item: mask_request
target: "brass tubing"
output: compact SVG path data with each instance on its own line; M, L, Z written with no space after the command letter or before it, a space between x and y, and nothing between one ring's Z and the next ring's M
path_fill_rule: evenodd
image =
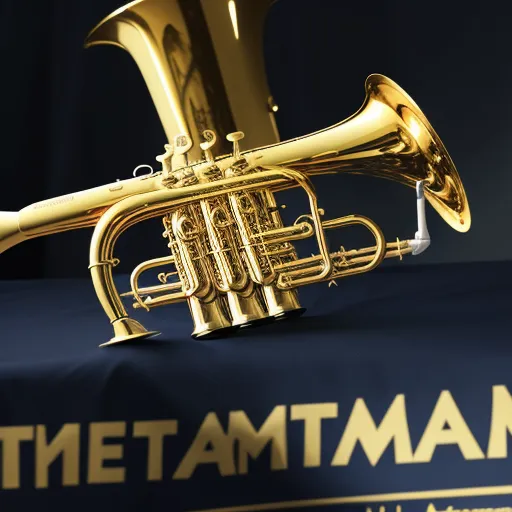
M301 223L286 227L278 228L252 235L252 238L258 239L262 242L271 243L276 243L287 242L293 240L298 240L310 237L314 232L311 224L302 221Z
M147 261L140 264L133 270L130 278L130 282L133 295L134 298L139 305L147 311L149 311L149 307L145 305L140 296L140 291L138 285L138 280L141 274L149 269L153 268L167 264L173 264L176 259L172 256L165 256L167 257L158 258ZM181 289L181 283L180 286Z
M328 266L324 254L312 257L282 265L277 268L280 273L277 285L279 289L287 289L304 284L311 284L316 282L320 282L331 276L333 268L332 256L328 252ZM346 275L368 271L376 267L381 262L384 257L386 246L383 233L379 227L372 221L368 217L351 215L326 221L320 223L322 234L325 229L331 229L348 226L355 224L360 224L367 228L373 235L377 243L375 253L369 263L364 267L360 269L351 269L344 273ZM309 261L317 261L317 258L321 263L311 268L307 268ZM303 263L306 263L306 269L301 268ZM310 277L307 277L311 274L317 274Z
M225 293L231 291L241 292L247 289L249 283L249 279L243 268L243 264L239 257L238 253L235 253L236 249L234 242L231 238L232 234L228 227L223 228L227 233L228 239L228 250L234 251L233 257L239 268L240 277L238 281L235 280L234 270L229 263L228 256L225 252L221 250L222 240L213 221L211 205L208 201L201 201L200 205L204 221L206 226L206 230L211 247L213 262L220 274L222 283L215 280L216 285L220 291Z
M375 259L375 255L377 251L377 246L351 250L344 252L337 252L331 253L331 257L334 263L335 270L333 271L333 275L342 276L336 273L338 265L343 265L343 263L337 263L336 260L341 259L347 259L347 267L357 264L369 262ZM278 269L280 272L285 271L287 275L295 276L293 275L313 274L318 273L320 265L318 263L322 258L317 255L301 259L297 265L293 266L293 264L281 265ZM412 249L406 240L399 242L391 242L386 244L386 251L383 259L387 259L411 253ZM359 255L371 253L365 256Z
M147 287L137 288L137 293L141 296L145 296L152 293L157 293L177 290L182 288L181 282L174 282L172 283L168 283L160 285L149 286ZM129 297L135 295L132 289L132 291L125 292L120 294L121 297ZM183 294L183 300L187 297Z
M407 241L402 241L398 242L390 242L386 244L386 252L383 259L388 259L394 257L399 257L402 253L402 255L407 254L412 252L412 248ZM343 252L342 250L338 253L333 253L333 257L337 257L341 258L346 257L352 258L354 255L357 256L371 253L376 251L376 247L376 246L359 249L355 249Z
M325 238L320 230L321 224L317 210L315 217L316 201L308 178L297 172L279 168L247 176L233 177L224 180L220 183L214 182L175 189L164 189L123 199L106 211L97 224L92 237L90 249L90 267L93 284L98 298L111 323L128 317L114 283L111 265L105 263L111 260L115 242L124 231L133 225L148 219L167 214L171 210L175 210L181 206L189 204L191 199L195 200L219 196L231 191L258 189L279 184L285 181L294 181L305 189L309 196L313 219L316 224L319 246L324 260L329 262Z
M183 302L184 298L184 294L182 293L168 294L154 298L149 296L145 301L145 305L153 307L161 306ZM137 302L133 304L134 309L139 309L144 307Z

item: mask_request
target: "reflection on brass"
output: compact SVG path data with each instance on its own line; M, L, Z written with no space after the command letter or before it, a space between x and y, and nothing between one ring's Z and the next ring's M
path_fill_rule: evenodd
M277 109L266 84L261 47L263 23L270 1L136 0L105 18L88 36L86 46L113 44L129 52L139 67L155 105L167 138L163 145L165 152L157 157L161 171L138 174L129 179L37 203L16 212L0 212L0 252L27 239L73 229L95 227L90 248L90 270L97 297L114 329L114 337L105 345L157 335L129 317L121 297L133 297L133 307L146 309L186 301L191 311L194 338L217 337L244 327L302 314L296 288L318 282L335 283L336 279L372 270L386 258L420 254L431 244L424 211L427 200L450 226L461 233L469 230L471 222L469 206L458 172L438 136L415 102L391 79L375 73L366 80L366 97L359 111L347 119L318 132L283 142L279 141L273 116ZM358 214L329 219L319 206L312 180L315 176L334 173L365 174L393 180L416 189L417 231L412 239L387 242L380 228L372 220ZM114 283L112 269L119 261L114 255L116 239L131 226L155 217L161 218L169 254L138 265L131 276L131 290L120 295ZM370 248L329 250L327 231L358 224L367 228L376 241ZM309 210L291 225L284 225L274 193L297 188L308 200ZM309 257L299 257L293 241L313 238L318 251ZM138 280L143 273L156 268L158 284L141 288Z

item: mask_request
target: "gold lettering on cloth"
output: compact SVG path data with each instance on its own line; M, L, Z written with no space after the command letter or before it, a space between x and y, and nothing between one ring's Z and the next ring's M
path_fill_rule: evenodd
M392 511L397 512L402 512L402 507L401 505L389 506L380 505L376 510L379 512L388 512ZM373 512L373 508L369 506L367 507L366 508L366 512Z
M216 464L221 475L228 476L236 474L233 452L233 444L231 439L224 431L217 416L214 412L208 413L200 427L191 445L180 463L173 476L173 479L186 479L190 478L199 464Z
M493 386L492 399L492 406L491 425L489 434L488 451L487 458L507 458L508 454L508 434L512 432L512 398L506 386L501 385L497 386Z
M425 512L512 512L512 507L500 507L494 508L490 507L468 508L455 508L451 505L444 509L437 509L433 503L430 503L427 508Z
M304 467L319 467L321 464L322 420L337 418L338 414L338 403L315 403L311 404L299 404L291 406L291 421L304 420Z
M465 459L470 460L484 459L485 456L464 419L459 409L450 392L446 390L441 392L433 412L417 447L414 457L414 463L424 462L430 462L437 445L457 444Z
M178 431L178 424L177 420L157 420L155 421L135 421L133 429L133 438L143 437L148 439L147 477L148 481L158 481L163 479L163 445L165 436L176 435Z
M389 444L394 441L395 460L397 464L412 463L413 456L405 405L405 398L402 394L396 396L386 413L378 428L377 427L366 405L364 399L360 398L356 400L345 429L331 463L334 466L343 466L348 465L358 440L372 466L376 465Z
M89 484L102 483L120 483L124 482L125 476L125 468L121 467L105 467L103 464L105 460L120 460L123 456L123 444L104 444L106 438L124 437L126 433L126 422L99 422L97 423L91 423L89 427L89 447L88 476L87 480Z
M430 463L437 447L450 444L458 447L464 460L508 458L508 445L512 432L512 396L505 385L497 385L492 387L492 414L488 414L487 409L478 416L488 430L488 445L485 453L478 443L450 392L445 390L440 393L414 453L411 444L405 398L402 394L396 396L381 420L376 422L363 398L356 399L345 426L339 418L339 404L335 402L280 405L273 407L267 417L256 425L246 411L238 409L227 413L224 428L215 412L209 412L195 431L183 432L178 427L179 419L136 421L130 424L130 436L127 437L127 421L100 422L87 424L64 423L54 436L49 438L47 425L10 426L0 427L0 438L2 462L2 489L18 489L21 485L20 480L27 470L33 471L32 480L36 489L44 489L50 486L52 471L57 467L62 467L59 483L63 486L75 486L80 484L121 483L125 481L126 464L121 463L125 452L142 441L147 447L145 474L148 481L164 480L165 439L180 434L180 439L171 442L185 454L174 469L173 479L189 479L200 465L211 464L221 477L249 474L250 461L261 457L267 448L270 456L270 471L284 470L289 468L288 422L303 422L303 467L344 466L349 465L359 444L372 467L378 464L386 450L394 450L394 464ZM331 461L322 461L323 440L327 427L339 429L339 441ZM81 452L86 452L83 477L80 472ZM20 456L24 453L32 454L32 464ZM89 436L80 435L86 424ZM508 495L512 492L512 486L505 486ZM36 441L26 445L22 441ZM28 468L19 466L29 464Z
M34 426L12 426L8 427L0 427L0 440L2 443L2 489L16 489L20 487L20 443L23 441L31 441L34 437Z
M47 427L44 425L37 425L36 430L35 455L36 466L35 471L35 488L48 488L48 484L49 478L48 474L50 465L62 454L62 486L74 486L79 484L79 462L80 440L80 424L65 424L55 436L49 444L47 438Z
M228 434L232 440L238 442L238 468L239 474L247 474L248 470L248 459L250 455L254 459L258 457L268 443L271 443L271 470L278 470L287 469L288 465L287 436L286 411L286 406L282 405L275 407L266 419L260 429L256 430L244 411L231 411L229 417L229 421Z

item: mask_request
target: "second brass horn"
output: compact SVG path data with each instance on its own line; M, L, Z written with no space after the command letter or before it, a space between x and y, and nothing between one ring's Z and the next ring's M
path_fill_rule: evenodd
M242 63L235 78L221 49L229 22L229 12L209 10L215 3L192 2L185 14L176 0L139 0L113 13L92 32L88 44L116 44L132 54L141 69L169 140L158 160L163 167L157 172L37 203L17 212L1 213L0 246L1 252L22 240L76 228L94 227L90 250L90 270L97 297L115 331L109 344L156 335L129 316L121 297L132 297L134 307L145 310L186 300L192 316L194 338L218 336L237 328L303 313L296 291L300 286L333 280L374 269L385 259L423 252L430 242L425 215L426 199L450 226L461 233L470 230L471 219L467 197L454 164L435 131L414 101L393 80L378 74L368 76L364 103L355 115L326 129L279 143L272 115L273 106L262 80L261 55L253 55L264 12L244 12L240 1L238 40L223 50ZM379 226L365 216L353 215L329 219L318 206L318 200L312 181L317 175L355 172L390 179L415 189L418 218L416 232L410 239L387 242ZM169 254L140 264L131 275L131 291L119 293L112 278L116 263L115 242L121 234L135 224L156 217L161 218ZM374 246L351 250L329 251L327 237L329 230L361 224L376 238ZM310 208L291 225L284 225L274 194L292 188L306 195ZM300 259L293 242L311 237L316 241L317 253ZM217 67L209 72L194 59L199 45L202 56L217 50ZM158 278L153 286L139 287L139 276L157 268ZM248 138L241 131L248 111L236 95L242 91L255 116L246 118ZM208 26L209 38L197 38L197 26ZM240 145L245 141L261 141L250 150L242 151ZM227 106L219 115L218 104ZM229 152L223 149L226 143L232 144Z

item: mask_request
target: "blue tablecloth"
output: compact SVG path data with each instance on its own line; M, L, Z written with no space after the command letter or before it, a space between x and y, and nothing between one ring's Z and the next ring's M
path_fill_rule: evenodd
M293 509L322 510L423 511L512 507L512 460L510 456L512 424L512 346L510 333L512 272L509 261L475 264L391 267L338 281L338 287L316 286L300 289L301 301L309 310L302 318L243 331L230 339L203 341L190 340L191 320L184 304L134 314L148 328L163 331L162 336L135 344L97 348L113 334L88 280L0 282L0 372L1 510L193 511L230 508L234 511Z

